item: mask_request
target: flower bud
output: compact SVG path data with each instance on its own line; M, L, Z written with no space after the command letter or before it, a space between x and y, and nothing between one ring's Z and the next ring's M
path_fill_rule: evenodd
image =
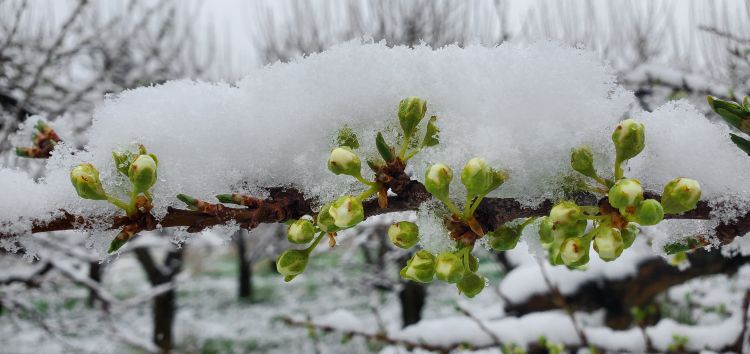
M300 219L289 225L287 235L288 241L295 244L304 244L308 243L313 240L315 233L314 226L310 220Z
M357 154L352 151L349 147L338 147L333 149L328 160L328 169L332 172L337 175L343 174L357 177L361 175L361 161Z
M618 209L633 206L637 206L643 199L643 188L638 180L630 178L624 178L617 181L613 187L609 189L608 199L611 206Z
M276 268L279 273L285 276L285 281L288 282L305 270L309 257L309 253L304 250L299 250L291 249L282 253L276 261Z
M115 168L124 176L128 176L128 172L133 159L133 155L130 151L119 152L113 151L112 155L115 164Z
M463 276L456 285L459 292L470 298L472 298L478 294L483 290L486 285L486 280L484 277L473 272L467 272Z
M516 246L520 238L521 234L516 228L505 226L507 225L503 225L487 235L489 237L488 242L490 246L493 250L498 252L511 250Z
M592 178L596 178L597 176L593 163L593 153L590 147L584 145L572 150L571 157L571 165L574 170L588 177Z
M406 266L400 271L400 275L404 278L417 282L424 283L428 283L432 281L435 275L436 261L435 256L426 250L420 250L409 260L407 262Z
M700 199L701 193L701 188L699 184L696 180L681 177L673 180L667 183L664 188L661 199L661 203L665 213L672 214L679 214L694 209Z
M576 226L583 217L583 212L579 206L573 201L561 201L554 206L550 211L549 219L552 223L554 228L563 227Z
M320 229L328 233L333 233L342 230L335 225L335 221L329 211L333 203L327 203L322 207L318 213L317 218L317 224Z
M579 267L588 263L589 259L590 239L587 237L572 237L564 240L561 245L560 250L560 257L565 265L569 267Z
M598 253L600 258L605 261L612 261L619 257L624 248L624 242L621 235L621 231L616 228L608 227L601 227L597 232L594 238L594 250Z
M436 257L436 276L439 280L454 284L462 278L465 270L462 260L456 254L449 252L444 252Z
M638 227L633 223L629 223L626 227L621 230L621 236L623 240L623 248L626 249L630 247L633 243L639 232Z
M461 181L464 185L470 194L478 195L482 194L489 184L490 180L489 169L484 159L476 157L469 160L462 169L461 176Z
M637 206L635 220L639 224L645 226L650 226L655 225L662 221L664 215L664 211L662 205L657 201L653 199L646 199Z
M135 192L146 192L157 182L157 161L153 154L144 154L139 156L131 163L128 173L129 178L133 186Z
M541 218L539 226L539 234L541 243L545 244L549 244L553 242L553 223L547 216Z
M364 220L364 210L361 202L356 198L352 196L341 196L331 206L328 211L330 215L334 220L334 224L338 227L343 229L352 227Z
M420 122L424 117L427 109L426 102L418 97L409 97L400 101L398 112L398 116L400 124L406 136L410 136Z
M76 190L77 194L83 199L100 200L106 200L107 196L100 181L98 170L91 164L82 164L72 168L70 175L71 181Z
M425 186L428 192L430 193L438 199L443 200L448 198L450 183L453 177L452 170L447 166L443 164L435 164L428 167L425 176Z
M645 126L641 123L632 119L627 119L619 123L612 134L612 140L615 146L617 159L623 161L637 156L645 147Z
M411 222L406 221L403 221L392 224L389 228L387 233L392 243L399 248L408 249L416 245L419 240L419 231L417 225Z

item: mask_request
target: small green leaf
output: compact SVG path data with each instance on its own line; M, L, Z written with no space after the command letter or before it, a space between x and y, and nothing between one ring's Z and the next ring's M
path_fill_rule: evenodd
M112 240L112 241L109 247L108 252L110 254L117 251L118 250L128 242L128 239L122 239L118 237L117 237Z
M345 146L351 148L352 150L357 149L360 147L356 133L352 129L345 125L345 126L338 131L338 135L336 140L337 146Z
M387 163L395 160L395 155L394 151L385 141L383 135L379 132L376 137L376 146L379 153Z
M737 135L733 134L730 133L732 142L733 142L742 150L749 155L750 155L750 141L741 137Z
M432 116L429 120L427 125L426 132L425 136L422 143L422 146L425 147L433 146L439 144L438 135L440 131L436 123L437 116Z

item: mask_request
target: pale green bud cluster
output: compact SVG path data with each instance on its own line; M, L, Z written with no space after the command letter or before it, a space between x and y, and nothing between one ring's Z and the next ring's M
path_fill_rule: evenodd
M643 200L643 194L644 192L642 187L640 181L630 178L624 178L617 181L613 187L609 190L608 199L611 206L617 209L636 206Z
M134 189L134 193L142 193L147 192L150 188L154 186L157 180L157 167L158 163L154 154L143 154L136 157L136 158L131 164L128 171L128 176Z
M624 248L624 242L620 230L616 228L601 226L597 231L594 237L594 250L598 253L600 258L605 261L612 261L619 257Z
M399 248L408 249L417 244L419 240L419 230L416 224L406 221L403 221L392 224L389 228L387 232L389 238L392 243Z

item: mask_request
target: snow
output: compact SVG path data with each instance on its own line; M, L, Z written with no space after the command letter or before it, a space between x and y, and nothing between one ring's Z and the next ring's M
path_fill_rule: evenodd
M60 208L76 214L112 214L115 208L103 202L79 200L68 180L68 170L80 162L91 162L100 169L106 190L122 196L128 183L113 170L112 151L143 144L159 157L159 180L153 191L156 217L164 216L168 207L184 207L175 197L179 192L210 200L217 194L235 191L259 195L264 187L293 186L321 202L364 189L349 177L328 173L325 162L338 129L346 124L359 134L361 156L375 156L374 134L381 130L392 144L397 134L396 108L400 98L415 95L428 99L428 115L437 114L441 144L419 154L410 162L416 178L422 180L426 166L435 162L447 163L457 172L470 157L483 156L490 164L509 170L510 180L491 196L514 197L529 205L561 195L560 178L571 173L568 163L570 149L584 143L593 147L601 173L609 176L613 153L609 135L617 120L633 109L634 96L616 83L614 73L592 53L545 41L530 45L506 44L491 48L479 46L449 46L441 49L393 47L366 41L353 41L287 64L276 64L260 68L235 84L179 81L127 91L111 96L96 110L84 152L63 144L46 164L45 178L37 181L15 170L0 168L0 209L0 232L29 233L32 219L51 220ZM657 192L673 177L684 176L700 180L706 199L715 200L727 195L745 195L750 187L750 180L735 177L750 174L745 155L727 139L728 127L708 121L687 102L671 103L653 113L638 113L634 116L646 123L647 149L630 164L632 175ZM452 195L462 201L462 189L457 177L452 185Z

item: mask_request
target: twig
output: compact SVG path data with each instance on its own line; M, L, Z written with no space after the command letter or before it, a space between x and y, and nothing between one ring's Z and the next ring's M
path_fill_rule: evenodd
M480 319L475 316L469 311L459 304L456 304L456 308L464 315L469 318L476 323L480 330L489 336L492 340L494 345L498 347L502 347L503 346L502 342L495 332L491 331Z
M537 259L541 273L545 282L549 289L551 294L556 298L558 302L558 306L565 311L570 318L574 328L578 336L582 346L587 347L590 345L586 336L576 319L574 311L568 305L564 297L557 286L551 282L544 267L546 265L540 260L542 259Z

